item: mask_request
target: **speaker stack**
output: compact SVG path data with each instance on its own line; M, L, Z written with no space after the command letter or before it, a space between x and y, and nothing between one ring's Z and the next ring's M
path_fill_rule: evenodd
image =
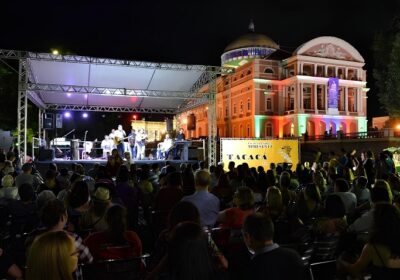
M43 128L46 129L52 129L54 128L53 121L53 114L49 113L45 113L43 116Z

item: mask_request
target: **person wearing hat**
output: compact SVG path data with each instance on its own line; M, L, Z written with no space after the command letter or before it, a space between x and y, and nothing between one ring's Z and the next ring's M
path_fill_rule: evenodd
M81 220L81 228L86 230L97 231L102 231L107 229L107 224L105 220L105 215L108 208L112 205L111 201L110 192L108 188L104 187L98 187L92 195L92 202L88 211L83 214Z
M2 178L1 183L2 188L0 190L0 200L1 198L10 199L17 199L18 197L18 188L13 186L14 182L14 178L10 175L6 175Z

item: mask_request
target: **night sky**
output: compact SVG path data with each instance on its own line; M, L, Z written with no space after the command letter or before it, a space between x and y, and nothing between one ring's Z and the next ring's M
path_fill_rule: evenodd
M3 4L0 10L0 48L48 52L53 48L58 48L64 53L104 57L161 62L219 65L221 55L226 45L247 31L250 19L254 20L256 32L267 35L278 43L282 49L290 52L309 40L319 36L336 36L347 41L357 49L365 59L368 72L369 104L369 117L383 114L377 105L376 91L373 86L372 74L373 62L371 47L375 32L389 28L394 15L399 12L400 0L358 1L287 1L283 0L277 1L180 1L87 1L83 0L57 1L32 1L24 5L19 1Z

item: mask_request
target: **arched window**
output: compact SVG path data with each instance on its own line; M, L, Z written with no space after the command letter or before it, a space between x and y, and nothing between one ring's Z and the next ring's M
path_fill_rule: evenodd
M250 98L248 98L247 103L247 110L250 111L251 109L251 105Z
M264 73L269 74L274 74L274 72L272 68L265 68Z
M266 98L266 111L272 111L272 98Z
M236 114L237 113L236 109L236 105L234 102L233 109L233 114Z
M240 101L240 113L243 113L243 101Z

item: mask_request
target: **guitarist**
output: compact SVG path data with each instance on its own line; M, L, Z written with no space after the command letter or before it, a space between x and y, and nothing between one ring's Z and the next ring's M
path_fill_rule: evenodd
M123 141L126 136L126 132L123 130L122 125L118 125L118 129L114 132L114 141L117 147L118 152L122 159L124 156L124 152L125 148L124 145L124 141Z

